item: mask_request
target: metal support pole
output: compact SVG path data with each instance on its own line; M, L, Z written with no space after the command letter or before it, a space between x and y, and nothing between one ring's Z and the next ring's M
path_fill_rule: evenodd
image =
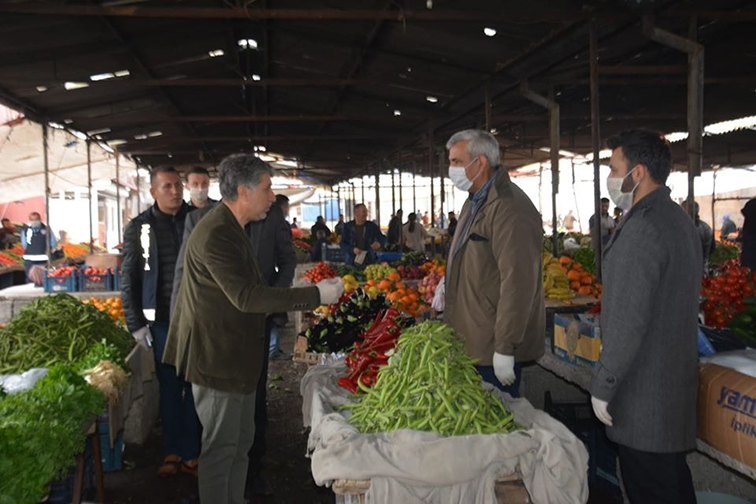
M395 171L392 166L391 171L391 178L392 200L392 214L396 214L397 207L396 206L396 190Z
M529 86L527 81L520 82L520 91L523 96L529 100L549 110L550 138L550 154L552 177L552 244L554 257L558 256L557 207L556 202L559 189L559 159L560 137L560 112L559 105L553 99L542 96L533 91Z
M688 54L688 80L687 113L688 137L687 141L688 161L688 200L692 203L694 199L694 189L695 177L700 175L702 166L703 122L704 63L704 46L696 42L697 34L697 21L695 17L691 18L689 26L689 38L685 38L654 26L654 19L650 16L643 16L643 32L646 37L659 43ZM695 208L692 204L687 206L692 219L695 218Z
M440 194L440 220L439 225L442 229L445 222L445 215L444 211L445 201L445 178L442 172L445 161L445 150L441 150L439 153L439 172Z
M361 178L361 199L364 205L365 203L366 205L365 183L365 179L363 175Z
M712 233L715 234L716 226L715 208L716 198L716 172L719 166L714 166L712 170L712 192L711 213L712 217L711 218L711 225Z
M416 212L417 210L417 195L416 191L417 185L417 170L416 165L417 164L413 163L413 171L412 173L413 177L413 181L412 186L413 190L412 195L413 193L413 205L412 212Z
M603 259L601 251L601 217L600 160L599 88L599 76L596 19L592 18L589 29L589 50L590 84L591 126L594 173L594 203L595 227L589 231L593 234L593 242L599 244L595 259L597 278L602 278L602 265Z
M399 206L398 204L399 209L403 209L403 188L402 177L402 173L401 169L398 170L399 188ZM409 212L405 212L405 216L407 213Z
M381 216L380 209L380 175L379 170L376 166L374 173L375 187L375 198L376 196L375 209L376 214L374 219L380 228L380 220Z
M430 183L431 208L430 211L431 216L430 219L431 227L435 227L435 206L434 177L434 162L433 158L434 154L433 147L433 126L431 122L428 131L428 159Z
M486 131L490 132L492 128L492 120L491 97L489 85L486 85L484 89L485 118L485 123Z
M93 243L93 231L92 200L92 184L91 161L91 142L88 138L86 141L87 159L87 174L88 200L88 204L89 212L88 210L89 222L89 237L90 253L94 250Z
M43 123L42 127L44 171L45 195L45 214L46 224L48 227L48 233L52 233L52 230L50 226L50 212L49 208L50 198L49 172L48 133L48 127L46 123ZM47 268L51 266L50 234L46 238L46 244L45 248L47 257Z
M337 195L337 209L338 214L341 214L342 210L341 209L341 200L340 185L337 185L336 195Z
M116 180L116 195L117 203L116 201L117 211L117 230L118 242L121 243L122 239L121 218L122 220L121 211L120 188L120 164L119 162L120 156L116 147L115 152L115 158Z

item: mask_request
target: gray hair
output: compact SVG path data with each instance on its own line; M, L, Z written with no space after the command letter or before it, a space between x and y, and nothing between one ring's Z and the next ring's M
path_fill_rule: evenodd
M219 175L219 188L223 199L227 201L235 201L238 194L238 187L242 185L253 188L259 184L264 174L266 174L272 177L275 171L266 163L252 154L232 154L225 158L220 164L218 169Z
M447 150L451 149L456 143L467 141L467 151L471 158L477 158L480 154L486 157L491 167L495 169L499 167L500 163L500 147L498 142L494 136L485 130L468 129L456 133L447 141L446 146Z

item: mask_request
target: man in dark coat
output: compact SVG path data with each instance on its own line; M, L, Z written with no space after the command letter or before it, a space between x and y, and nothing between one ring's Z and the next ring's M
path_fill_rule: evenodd
M395 246L399 245L403 243L402 237L403 227L403 210L399 209L396 213L394 217L390 221L386 241L387 246L395 245Z
M381 249L385 242L385 237L376 223L367 220L367 207L363 204L357 204L354 209L355 219L346 224L344 228L341 244L341 248L347 265L354 265L363 266L377 262L377 252ZM362 258L362 262L358 261Z
M634 504L657 503L693 503L697 501L685 453L695 448L698 369L697 338L699 298L703 268L702 247L693 222L679 205L674 203L665 184L672 165L669 145L660 134L644 130L625 131L607 142L612 154L607 188L615 204L627 212L605 248L603 273L604 287L601 318L602 350L600 360L594 369L590 390L595 414L607 427L607 436L618 444L622 476L630 501Z

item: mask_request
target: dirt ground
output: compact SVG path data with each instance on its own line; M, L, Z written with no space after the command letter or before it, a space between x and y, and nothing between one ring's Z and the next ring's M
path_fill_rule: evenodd
M269 382L268 397L268 452L266 456L266 471L274 492L273 496L263 497L247 494L250 504L292 503L323 504L334 503L334 496L329 489L317 487L311 476L309 459L305 457L307 440L302 423L302 401L299 391L300 378L306 373L307 365L294 363L290 360L270 362L269 377L282 377L281 381ZM196 479L183 473L168 479L157 478L157 469L162 457L162 443L159 425L144 445L127 445L124 452L124 470L105 475L106 502L117 504L133 503L138 504L194 504L199 502ZM293 352L294 332L292 327L283 332L282 348L289 353Z

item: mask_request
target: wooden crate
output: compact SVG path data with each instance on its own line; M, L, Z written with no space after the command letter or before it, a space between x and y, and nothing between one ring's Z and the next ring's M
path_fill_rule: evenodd
M293 361L310 365L315 365L321 362L322 355L324 354L307 351L308 341L306 337L298 335L294 346Z
M497 499L497 504L532 504L532 501L519 472L515 474L498 479L495 484L495 492ZM336 497L335 500L336 504L365 504L365 495L370 486L370 480L346 480L340 479L333 482L332 489Z

